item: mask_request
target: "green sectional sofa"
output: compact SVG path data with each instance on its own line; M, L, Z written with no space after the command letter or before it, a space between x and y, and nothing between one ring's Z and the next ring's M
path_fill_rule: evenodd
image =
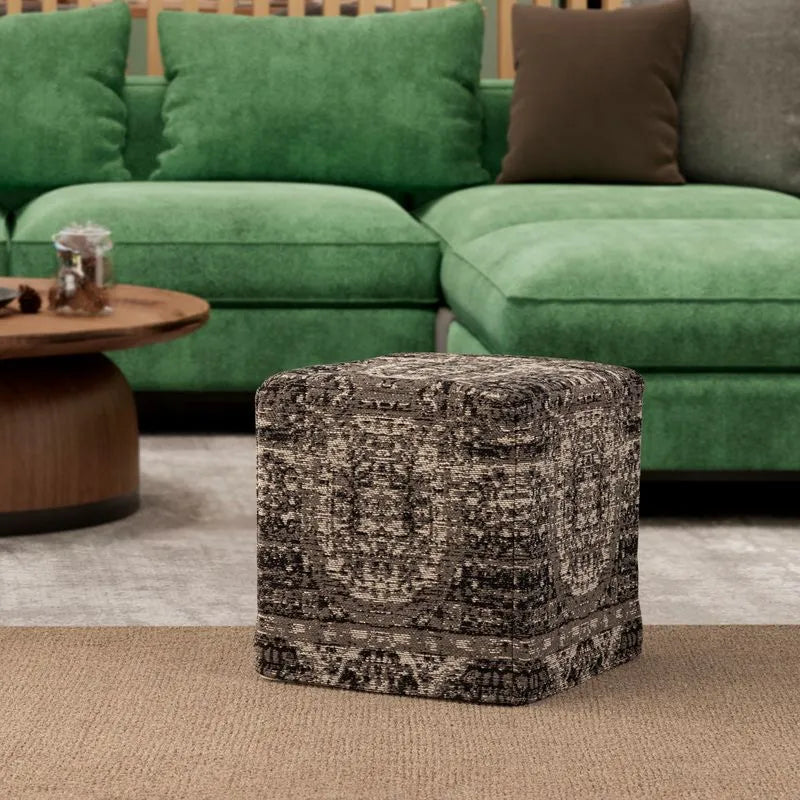
M392 352L433 350L438 309L449 308L456 316L447 333L447 348L454 352L559 356L617 363L639 369L646 378L643 467L648 470L712 471L799 470L800 462L800 199L782 193L732 186L483 185L428 198L309 183L147 181L163 148L161 106L165 85L161 79L131 77L124 91L129 113L126 161L135 181L70 186L43 193L1 192L0 272L22 277L48 275L55 265L50 235L67 223L92 219L113 231L115 269L120 280L193 292L210 299L212 320L200 332L174 342L113 354L135 389L148 391L253 392L270 373L307 364L364 358ZM485 114L484 166L496 176L505 150L511 82L485 80L480 91Z

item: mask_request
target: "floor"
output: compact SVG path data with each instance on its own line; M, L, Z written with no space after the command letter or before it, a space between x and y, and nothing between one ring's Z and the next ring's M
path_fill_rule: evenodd
M137 515L116 523L72 532L0 538L0 625L251 625L255 618L255 448L252 436L183 436L161 435L142 438L142 509ZM800 517L671 518L661 516L642 520L639 556L642 609L645 624L800 624Z

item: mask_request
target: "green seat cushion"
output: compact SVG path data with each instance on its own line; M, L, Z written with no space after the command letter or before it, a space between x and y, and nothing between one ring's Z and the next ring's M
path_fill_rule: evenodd
M301 18L162 13L159 17L159 34L168 85L164 102L165 136L171 147L160 155L160 166L154 177L160 180L278 180L344 184L395 191L456 187L487 182L489 176L480 161L483 110L477 94L482 50L483 12L477 3L469 1L454 7L407 14Z
M416 212L418 218L449 243L464 242L503 228L519 224L544 221L615 219L767 219L800 218L800 199L779 192L730 186L718 186L697 184L678 186L589 185L583 184L519 184L475 187L452 193L423 207Z
M213 308L208 323L194 333L170 342L109 353L110 357L121 367L135 391L244 391L254 393L266 377L273 373L310 365L368 358L398 352L431 351L434 345L435 310L431 308L398 308L273 307L243 309Z
M735 369L800 367L800 270L797 266L800 249L800 199L770 191L720 186L651 187L564 185L523 186L488 186L461 191L422 207L417 216L442 239L444 247L441 278L445 298L462 325L494 352L579 358L622 364L641 369Z
M51 235L69 222L91 220L111 228L114 244L112 255L118 281L151 285L195 293L221 305L435 305L439 298L438 281L439 245L435 237L393 201L383 195L363 189L309 184L273 183L163 183L133 182L114 184L91 184L62 188L40 196L25 207L18 216L11 243L11 274L30 276L51 274L55 266Z
M0 186L9 189L54 187L78 182L127 180L130 175L122 160L126 134L126 108L122 94L130 28L130 13L125 3L115 2L104 6L61 13L10 15L0 19L0 134Z

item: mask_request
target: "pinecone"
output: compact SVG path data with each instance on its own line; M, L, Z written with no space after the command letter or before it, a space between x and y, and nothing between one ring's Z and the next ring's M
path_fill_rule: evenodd
M42 304L42 300L38 292L30 286L22 284L18 288L19 293L18 302L21 312L27 314L34 314L38 312Z

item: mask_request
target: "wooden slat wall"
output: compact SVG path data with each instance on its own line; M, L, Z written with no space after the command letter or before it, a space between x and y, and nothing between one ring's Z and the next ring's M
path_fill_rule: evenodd
M147 70L148 74L153 75L162 74L163 68L158 41L157 18L163 7L163 0L148 0L146 8L147 42Z
M147 32L147 74L159 74L163 71L158 44L157 17L162 10L231 14L232 13L262 16L278 11L289 16L302 16L306 14L306 0L128 0L134 15L146 18ZM323 16L339 16L342 3L357 3L358 14L374 14L377 7L391 7L396 13L447 6L460 0L314 0L320 5ZM510 79L514 74L511 22L511 10L516 0L496 0L497 8L496 34L497 38L497 76ZM110 0L39 0L38 7L43 12L57 11L60 4L81 8L104 3ZM23 12L23 0L0 0L0 8L8 15ZM588 0L565 0L562 4L569 9L587 9ZM602 8L611 11L621 6L625 0L601 0ZM559 5L554 0L526 0L535 5L544 6ZM28 0L24 9L28 11Z

